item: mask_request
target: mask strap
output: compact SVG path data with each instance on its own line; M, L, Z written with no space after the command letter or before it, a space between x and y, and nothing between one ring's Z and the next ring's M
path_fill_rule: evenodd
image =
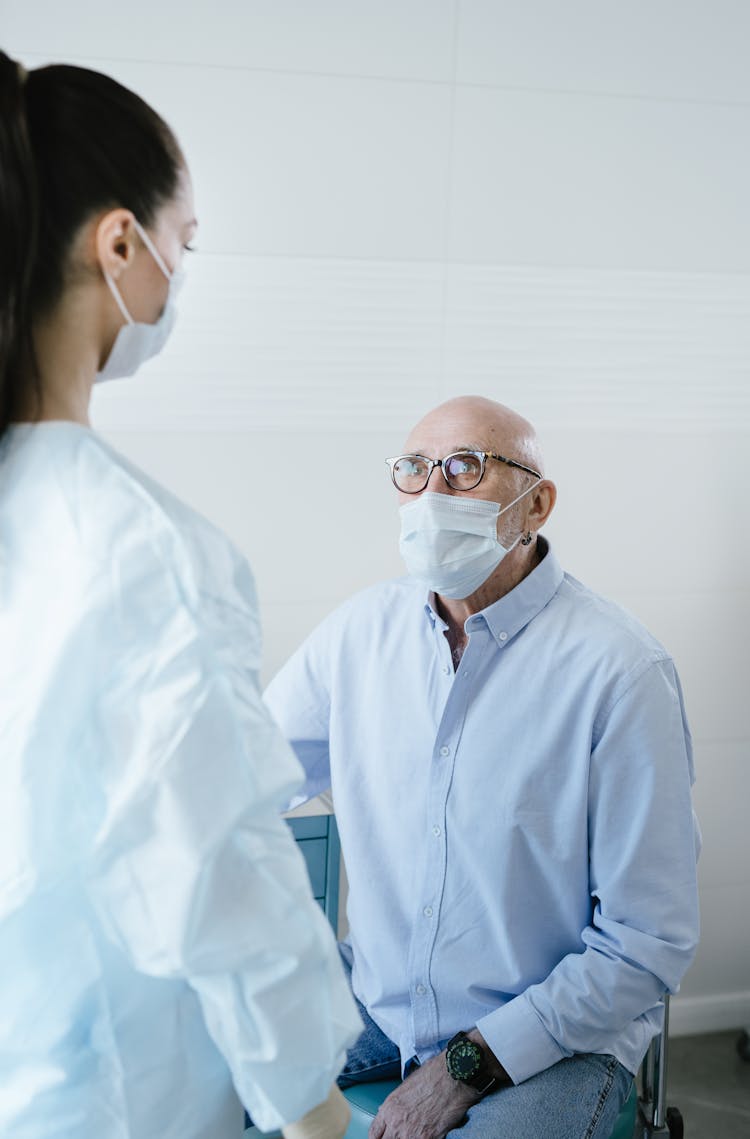
M540 484L536 482L529 487L508 504L500 509L497 516L498 517L506 511L508 510L527 494L536 488Z
M127 324L133 324L134 322L125 305L119 290L111 276L102 268L103 275L115 301L123 317Z
M172 274L152 240L138 221L134 217L134 227L158 266L168 281L171 280Z
M511 502L500 510L498 512L497 518L514 505L522 498L538 486L538 481L529 487L519 495ZM523 530L511 545L506 548L506 554L509 553L520 543L525 546L530 544L530 539L528 542L524 539ZM498 537L498 542L500 541Z
M154 243L139 222L134 218L134 227L151 255L167 280L171 281L174 274L170 272ZM120 292L112 277L102 268L102 271L109 288L122 315L127 324L133 324L134 322L124 303Z

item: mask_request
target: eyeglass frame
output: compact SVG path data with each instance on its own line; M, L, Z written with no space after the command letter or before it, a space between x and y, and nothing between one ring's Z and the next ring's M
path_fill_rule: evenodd
M544 477L541 473L517 461L493 452L477 450L470 448L462 448L439 459L432 459L417 452L404 454L384 459L389 468L393 484L400 493L407 494L422 494L428 485L435 467L439 467L447 486L458 493L465 493L474 489L480 484L484 476L486 468L486 460L492 458L509 466L525 471L541 481ZM444 465L446 461L456 456L470 453L481 461L481 468L478 480L472 487L462 489L451 486L445 471ZM429 470L423 487L418 490L411 491L403 490L396 482L394 470L396 463L405 458L419 458L429 464Z

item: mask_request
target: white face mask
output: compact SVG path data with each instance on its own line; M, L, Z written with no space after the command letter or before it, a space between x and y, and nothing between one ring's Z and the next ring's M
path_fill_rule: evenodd
M109 274L103 270L105 279L126 323L120 328L112 348L102 369L97 373L96 382L100 382L132 376L143 363L160 352L166 342L173 327L176 316L175 299L184 281L184 270L177 269L170 273L163 259L146 232L136 220L134 224L137 231L157 265L169 282L168 294L164 309L155 323L151 324L134 321L125 305L117 285Z
M520 541L521 535L507 548L497 538L497 518L539 485L535 483L502 509L497 502L424 491L417 500L400 507L401 524L400 551L410 574L436 593L450 599L460 599L470 596L483 584L504 558Z

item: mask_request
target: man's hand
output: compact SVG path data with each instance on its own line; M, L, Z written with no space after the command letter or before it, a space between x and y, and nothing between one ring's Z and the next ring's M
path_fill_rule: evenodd
M392 1092L383 1103L369 1130L369 1139L443 1139L449 1131L461 1125L469 1107L478 1102L480 1097L472 1088L464 1086L452 1078L447 1071L444 1051L414 1070L401 1085Z

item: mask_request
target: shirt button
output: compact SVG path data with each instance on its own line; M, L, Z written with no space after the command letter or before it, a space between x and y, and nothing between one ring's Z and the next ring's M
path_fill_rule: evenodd
M506 631L501 631L499 634L499 639L502 641L506 641L508 637L508 635Z
M423 910L424 916L428 918L432 916L433 912L433 908L430 906L425 906Z
M427 990L425 986L421 983L416 986L416 993L421 996L425 994Z
M432 827L432 832L435 837L440 837L441 833L442 833L441 830L440 826L436 825Z
M448 757L450 754L450 748L444 745L440 749L440 755L443 757Z
M449 665L445 665L442 670L445 675L450 675L451 669Z

